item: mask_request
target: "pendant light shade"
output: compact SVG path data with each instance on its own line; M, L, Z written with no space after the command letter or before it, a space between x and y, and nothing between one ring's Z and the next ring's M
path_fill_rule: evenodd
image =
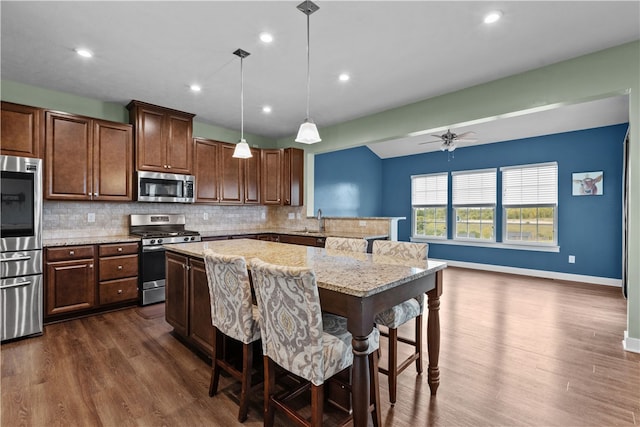
M241 71L241 95L240 93L241 101L241 137L239 141L236 145L232 157L237 158L251 158L252 156L249 145L244 138L243 130L244 126L244 118L243 95L243 59L251 54L241 49L238 49L232 53L240 57Z
M309 110L310 90L310 46L309 37L310 33L309 28L309 16L320 8L311 1L307 0L298 5L297 9L304 13L307 17L307 104L306 117L305 121L301 124L295 141L300 143L311 144L316 143L321 141L317 128L313 121L310 118Z

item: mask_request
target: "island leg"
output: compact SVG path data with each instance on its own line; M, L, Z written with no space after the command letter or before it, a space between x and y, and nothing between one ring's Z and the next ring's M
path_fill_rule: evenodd
M352 342L354 358L352 369L352 393L353 417L354 427L366 427L368 424L370 397L369 370L369 362L367 353L368 345L368 341L367 336L362 337L353 335Z
M443 270L436 271L436 283L435 288L427 293L428 299L428 315L427 334L428 356L429 360L428 369L428 382L432 396L436 394L440 381L440 374L438 364L439 360L440 340L440 324L439 320L440 298L442 293L443 275Z

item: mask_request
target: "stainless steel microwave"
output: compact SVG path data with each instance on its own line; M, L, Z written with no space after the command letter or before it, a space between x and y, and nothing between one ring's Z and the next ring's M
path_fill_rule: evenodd
M174 174L142 171L138 171L137 200L141 202L156 202L179 203L194 203L195 185L195 177L191 175Z

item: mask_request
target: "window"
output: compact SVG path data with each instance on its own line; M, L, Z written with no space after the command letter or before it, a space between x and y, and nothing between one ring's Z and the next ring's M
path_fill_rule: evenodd
M502 200L503 210L503 242L512 243L557 244L557 162L543 164L501 168L503 196Z
M452 172L452 204L455 222L454 238L487 241L495 241L496 179L497 173L496 169L487 169L474 171Z
M412 205L413 225L412 236L417 237L439 238L446 239L447 235L447 214L448 192L448 177L447 173L412 176Z

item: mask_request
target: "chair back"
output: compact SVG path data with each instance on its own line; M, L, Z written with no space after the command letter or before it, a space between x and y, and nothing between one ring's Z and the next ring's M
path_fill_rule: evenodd
M367 241L364 239L344 238L338 237L327 237L325 241L325 248L335 250L341 251L356 252L365 253L367 249Z
M311 269L300 267L292 267L270 264L254 258L251 262L251 273L260 315L260 324L262 335L263 354L288 371L317 385L324 384L323 338L323 329L322 316L315 274Z
M211 305L211 312L212 324L225 335L247 344L259 338L259 328L255 328L253 315L251 287L245 259L240 256L232 256L215 253L211 250L204 250L204 258Z
M374 240L372 248L372 253L407 260L427 260L428 254L428 244L422 243L405 242L384 240Z

